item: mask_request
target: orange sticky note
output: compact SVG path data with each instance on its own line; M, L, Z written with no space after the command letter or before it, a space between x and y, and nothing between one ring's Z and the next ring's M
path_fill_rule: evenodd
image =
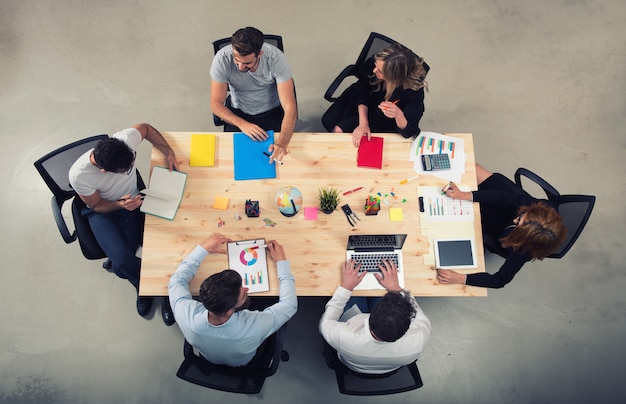
M229 200L229 198L220 196L219 196L215 198L214 206L212 206L216 209L226 210L228 206Z
M391 208L389 209L390 221L403 221L403 209L401 208Z

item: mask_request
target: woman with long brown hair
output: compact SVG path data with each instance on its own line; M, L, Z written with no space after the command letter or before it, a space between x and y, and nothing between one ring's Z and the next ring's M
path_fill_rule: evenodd
M444 194L454 199L467 200L480 203L483 233L499 241L507 253L506 261L495 274L486 273L462 274L452 270L438 269L437 274L438 281L443 284L463 284L493 288L500 288L509 283L526 262L547 257L564 241L567 232L561 217L552 203L546 200L536 200L503 175L498 173L491 173L477 163L476 168L478 184L478 191L462 191L452 182Z

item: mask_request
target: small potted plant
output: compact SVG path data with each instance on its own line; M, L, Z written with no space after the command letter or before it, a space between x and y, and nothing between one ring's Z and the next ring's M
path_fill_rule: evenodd
M321 211L327 214L329 214L333 212L337 207L340 201L339 190L335 188L331 187L324 187L319 189L318 200L319 198Z

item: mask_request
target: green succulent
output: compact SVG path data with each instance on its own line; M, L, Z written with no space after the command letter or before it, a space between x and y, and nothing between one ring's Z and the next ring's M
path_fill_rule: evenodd
M338 189L331 187L323 187L319 189L318 199L320 203L320 207L322 211L327 212L331 212L335 210L338 205L340 201L340 194Z

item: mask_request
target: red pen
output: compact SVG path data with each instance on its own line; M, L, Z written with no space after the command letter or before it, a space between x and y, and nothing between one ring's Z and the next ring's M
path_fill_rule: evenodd
M364 188L363 187L359 187L345 192L342 194L345 196L360 190Z

